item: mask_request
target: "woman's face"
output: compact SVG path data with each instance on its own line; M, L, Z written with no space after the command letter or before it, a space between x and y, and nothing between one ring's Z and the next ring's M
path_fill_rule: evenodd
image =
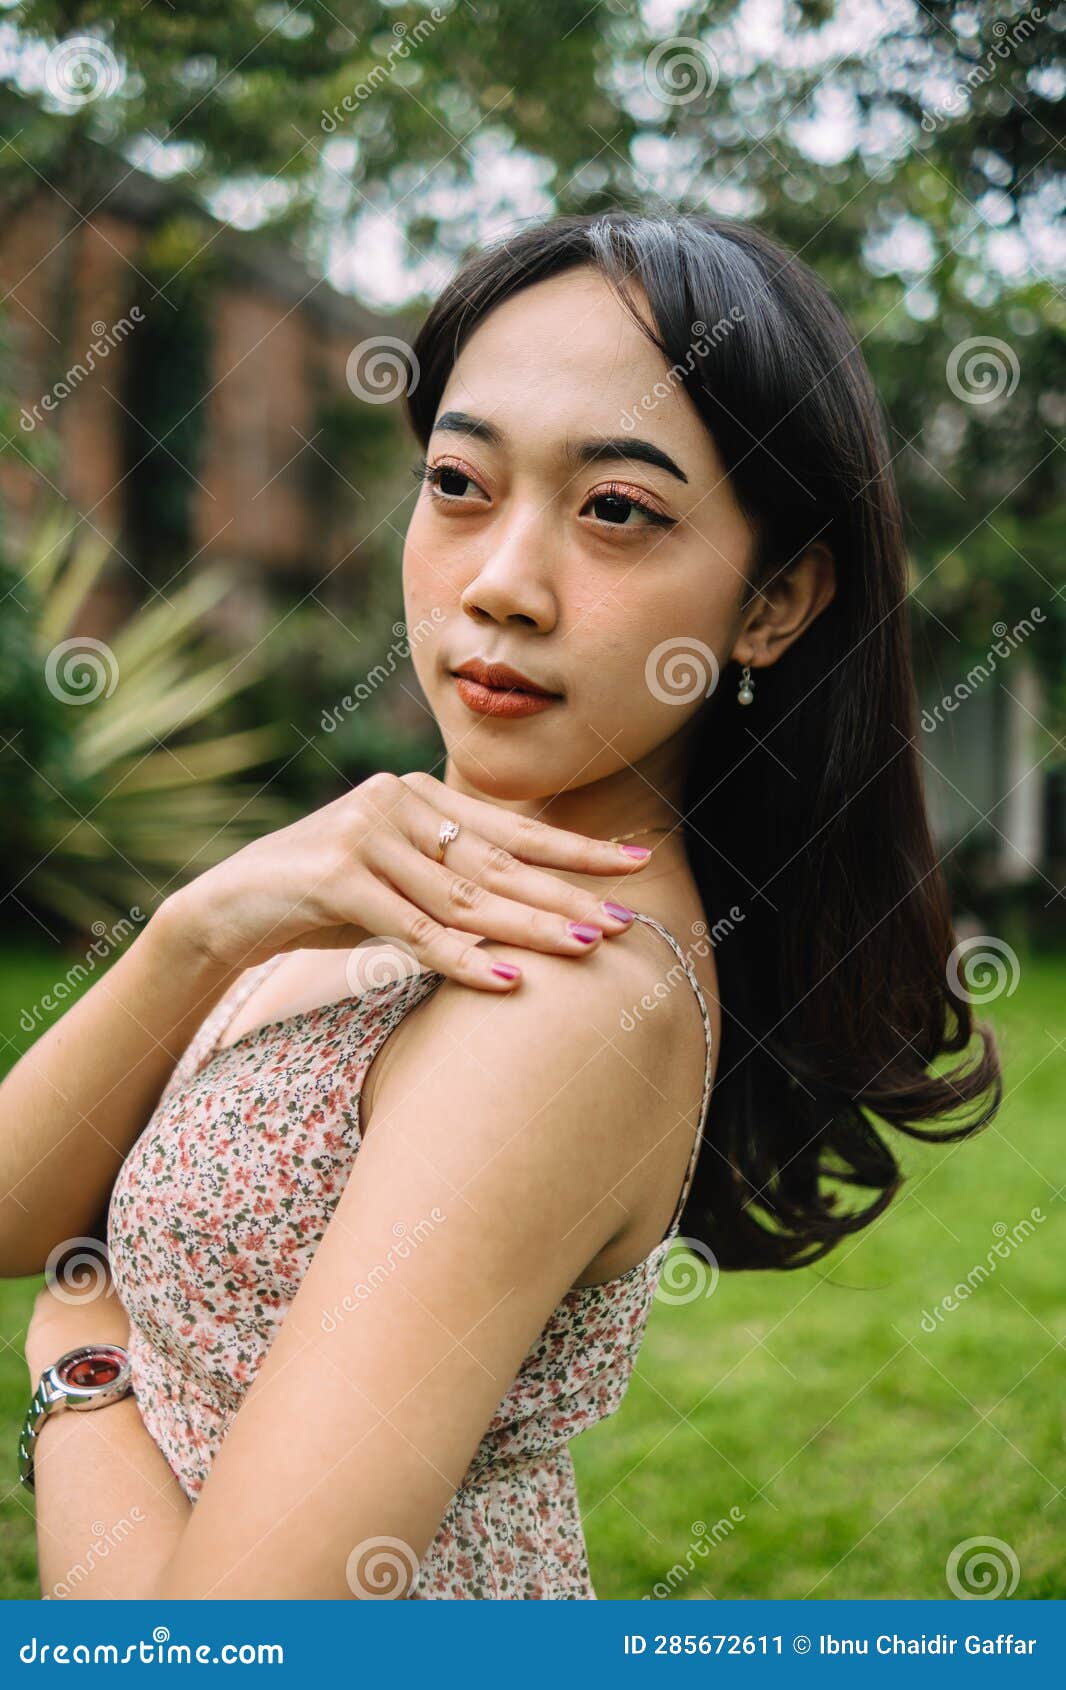
M406 536L403 564L407 624L417 676L441 729L451 768L472 793L499 800L533 799L652 767L703 705L735 640L753 535L734 498L712 440L656 347L638 330L598 272L585 268L533 285L494 310L468 340L447 382L426 453L430 480L422 487ZM453 670L474 659L507 664L558 697L532 715L485 713L482 688L456 680Z

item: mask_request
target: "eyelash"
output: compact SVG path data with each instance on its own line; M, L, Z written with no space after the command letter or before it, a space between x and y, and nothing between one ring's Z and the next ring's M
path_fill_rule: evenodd
M608 497L616 497L638 509L646 516L651 524L662 527L673 527L676 519L664 515L635 494L634 490L622 483L612 482L605 487L596 489L595 493L586 503ZM417 481L432 488L438 497L450 502L457 502L455 497L440 493L436 477L449 470L478 485L475 478L460 463L444 460L430 466L424 456L412 472ZM601 527L622 528L626 525L602 522Z

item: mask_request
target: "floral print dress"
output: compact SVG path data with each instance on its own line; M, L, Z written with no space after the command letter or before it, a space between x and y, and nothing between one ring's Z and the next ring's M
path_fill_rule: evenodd
M377 1050L407 1012L433 992L446 976L429 969L379 983L360 993L260 1025L224 1047L219 1042L238 1009L287 953L245 971L202 1022L173 1071L150 1120L119 1170L109 1207L108 1244L115 1285L129 1318L133 1385L144 1423L193 1502L310 1263L358 1155L361 1085ZM712 1082L711 1024L702 991L678 940L653 917L636 913L671 944L696 995L706 1031L706 1065L698 1128L671 1227L645 1260L611 1281L571 1289L558 1305L499 1405L407 1593L409 1598L594 1599L568 1440L617 1409L626 1391L659 1277L677 1231L697 1159Z

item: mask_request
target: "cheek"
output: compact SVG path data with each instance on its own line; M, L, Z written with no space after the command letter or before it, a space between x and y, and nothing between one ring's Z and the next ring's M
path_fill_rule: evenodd
M702 570L690 580L674 579L650 592L642 582L636 591L633 576L591 610L582 628L595 630L588 642L574 638L580 654L580 696L588 720L610 739L617 752L632 759L675 734L717 688L732 648L735 614L742 590L741 578Z
M599 649L603 675L610 678L614 694L622 691L627 712L653 715L657 704L668 701L655 679L661 672L682 665L712 673L727 661L732 634L733 598L723 587L704 581L692 584L674 579L652 590L633 591L633 580L598 603L581 626L596 631L587 648L581 643L581 668L591 689L597 678L590 661Z
M618 593L576 593L569 602L574 615L568 621L570 632L562 644L572 685L570 719L566 728L573 755L598 776L626 761L635 761L679 728L678 714L654 683L655 651L678 625L659 597L622 604Z
M449 584L447 573L422 542L416 519L412 519L406 535L401 564L404 616L410 660L423 692L429 696L436 681L442 637L456 616L456 596Z
M427 523L419 505L412 516L405 536L402 558L402 578L405 595L416 593L422 596L433 573L432 557L433 553L429 540Z
M405 614L409 628L428 620L434 629L455 613L456 601L462 585L456 581L447 556L432 540L430 522L416 512L409 523L404 543L401 567Z

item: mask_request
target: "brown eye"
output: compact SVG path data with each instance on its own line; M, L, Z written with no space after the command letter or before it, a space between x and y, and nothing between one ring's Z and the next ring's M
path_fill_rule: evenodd
M648 525L669 527L673 525L673 519L658 511L627 489L611 487L597 492L588 500L585 508L591 508L598 521L620 528L638 529ZM636 522L628 520L634 512L638 514Z
M479 492L483 492L471 474L458 464L448 463L439 463L432 466L424 466L420 472L421 479L429 485L434 495L442 501L451 502L466 497L470 489L475 489Z
M593 509L598 519L610 522L620 526L626 525L629 515L638 508L634 502L614 494L606 494L593 501Z

